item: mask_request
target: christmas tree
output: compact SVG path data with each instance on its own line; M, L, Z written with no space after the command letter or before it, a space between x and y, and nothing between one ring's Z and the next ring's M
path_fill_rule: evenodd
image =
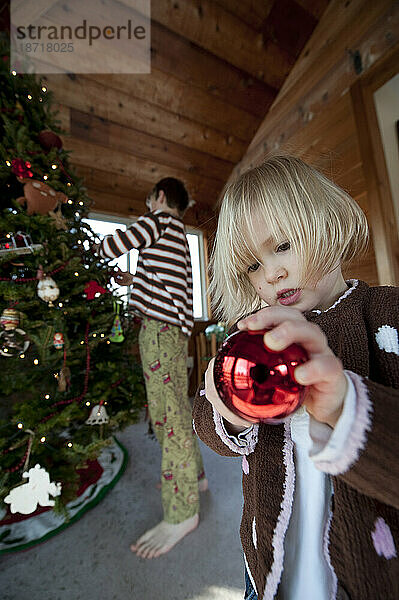
M135 351L137 327L122 306L118 315L117 300L110 286L112 267L90 249L97 240L85 220L91 203L81 182L69 166L68 152L64 150L51 93L35 76L10 73L7 49L2 50L0 60L0 299L0 369L1 391L0 416L0 500L5 508L10 509L10 492L25 482L22 474L38 465L49 474L48 491L59 512L77 493L82 471L111 442L116 431L137 421L145 401L141 367Z

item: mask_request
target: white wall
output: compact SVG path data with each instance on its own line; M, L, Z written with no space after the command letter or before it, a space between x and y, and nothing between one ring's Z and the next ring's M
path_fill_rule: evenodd
M399 232L399 142L396 122L399 121L399 73L374 93L374 100L384 149L385 157L391 188L392 197L394 205L397 226Z

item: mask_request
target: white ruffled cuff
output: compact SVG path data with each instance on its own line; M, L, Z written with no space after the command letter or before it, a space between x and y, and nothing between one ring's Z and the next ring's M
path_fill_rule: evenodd
M368 391L360 376L350 371L343 371L348 382L348 387L341 416L333 429L326 424L320 423L310 416L309 433L312 441L312 445L309 454L317 468L327 473L335 475L346 472L358 458L360 451L366 443L366 433L370 426L371 403L368 397Z

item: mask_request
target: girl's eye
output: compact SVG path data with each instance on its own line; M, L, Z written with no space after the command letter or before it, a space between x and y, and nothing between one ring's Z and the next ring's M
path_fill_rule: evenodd
M286 251L290 249L290 242L288 241L279 245L276 249L277 252L282 252Z
M255 272L259 267L259 263L255 263L251 265L248 268L248 272Z

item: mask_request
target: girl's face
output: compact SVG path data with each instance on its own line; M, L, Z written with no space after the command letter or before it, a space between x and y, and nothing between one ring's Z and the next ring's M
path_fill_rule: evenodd
M315 309L325 310L331 306L347 289L339 263L333 271L324 276L315 284L308 284L303 288L298 288L301 272L301 264L300 257L294 253L290 246L289 240L281 239L276 242L272 240L261 219L253 219L253 238L258 242L257 255L260 260L248 265L247 270L247 275L258 296L269 305L291 306L303 312Z

